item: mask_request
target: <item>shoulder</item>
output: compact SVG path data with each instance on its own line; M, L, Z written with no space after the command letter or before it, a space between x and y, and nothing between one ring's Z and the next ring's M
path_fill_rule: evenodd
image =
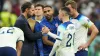
M73 24L69 24L67 27L67 29L75 29L75 25Z
M63 28L61 27L66 28L70 25L75 25L71 22L70 21L63 23L58 26L60 27Z
M67 30L69 31L67 32L74 33L75 31L75 25L73 24L69 24L66 29Z
M20 15L16 21L17 24L22 24L26 23L25 18L24 17Z
M74 24L70 21L63 23L62 25L67 27L69 24Z
M82 15L80 19L80 20L87 21L89 20L89 18L83 15Z
M57 16L53 18L55 21L60 21L58 16Z
M20 33L24 33L23 32L20 28L16 27L12 27L14 28L16 32Z

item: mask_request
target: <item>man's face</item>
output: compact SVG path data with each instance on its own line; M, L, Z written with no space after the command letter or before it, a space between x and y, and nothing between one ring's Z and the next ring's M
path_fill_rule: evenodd
M35 16L34 7L34 6L33 4L31 8L32 16Z
M33 12L35 12L35 16L38 16L43 15L43 10L41 6L37 6L39 7L35 7L35 11Z
M28 8L27 12L27 16L28 18L32 17L32 11L31 13L32 9L30 8Z
M44 14L47 20L48 18L48 20L52 19L53 13L53 9L49 7L45 7L44 10Z
M34 7L35 6L31 5L31 8L27 8L27 17L29 18L33 16L34 16Z
M67 6L65 7L68 7L70 10L70 16L74 16L74 10L70 4Z

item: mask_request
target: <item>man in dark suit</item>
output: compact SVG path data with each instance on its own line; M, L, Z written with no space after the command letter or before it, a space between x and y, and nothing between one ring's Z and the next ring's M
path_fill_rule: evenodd
M15 24L15 27L17 27L21 29L22 30L23 30L25 38L25 40L23 44L21 55L22 56L35 56L33 55L34 53L34 44L35 40L39 39L40 37L41 39L42 34L46 33L47 31L45 30L50 30L48 28L44 27L42 28L42 32L40 32L36 33L32 32L31 28L28 23L27 19L32 16L32 4L29 2L24 3L21 7L22 13L18 18Z

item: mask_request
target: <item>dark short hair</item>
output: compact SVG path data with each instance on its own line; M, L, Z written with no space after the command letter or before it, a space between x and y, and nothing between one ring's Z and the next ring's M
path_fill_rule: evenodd
M63 7L59 10L64 11L65 11L65 13L69 15L70 11L71 10L67 7Z
M66 2L65 5L66 6L71 5L73 7L71 8L77 9L77 3L75 1L71 0L70 0Z
M53 7L49 5L45 5L44 8L48 7L51 8Z
M35 7L42 7L43 10L44 6L44 5L41 4L37 4L33 7L37 8Z
M28 2L24 3L21 7L22 14L24 12L25 12L26 7L27 8L31 8L32 3Z

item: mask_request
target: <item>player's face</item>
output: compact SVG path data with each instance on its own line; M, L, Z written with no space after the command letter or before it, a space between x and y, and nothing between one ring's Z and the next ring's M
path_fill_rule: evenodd
M74 14L74 10L70 4L67 6L65 7L68 7L70 10L70 16L73 16Z
M52 18L53 14L53 9L49 7L45 7L47 8L44 8L44 14L46 18L46 19L50 20Z
M58 15L60 20L62 20L63 16L63 14L61 10L59 10L59 15Z
M37 6L39 7L35 7L35 16L38 16L43 15L43 10L41 6Z

